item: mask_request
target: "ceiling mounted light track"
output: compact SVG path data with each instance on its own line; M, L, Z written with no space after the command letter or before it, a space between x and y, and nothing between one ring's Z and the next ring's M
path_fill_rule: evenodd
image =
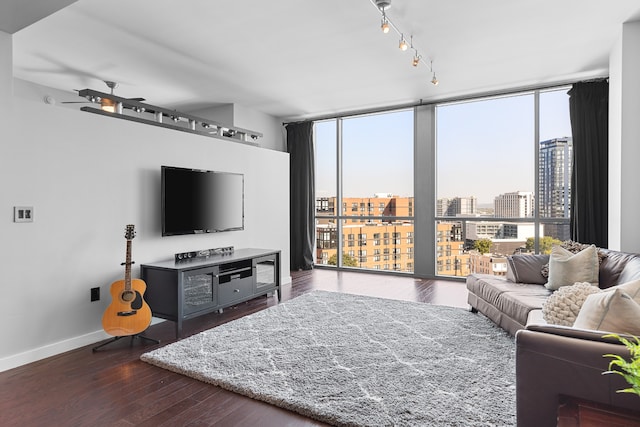
M412 60L412 65L417 68L420 63L422 63L426 66L428 65L432 78L430 82L434 85L438 85L439 81L437 79L434 71L433 70L433 61L431 60L427 63L413 43L413 35L410 36L410 44L408 44L404 35L405 33L400 30L398 26L395 25L387 15L387 11L391 6L391 0L370 0L375 7L379 10L382 16L381 25L381 29L384 34L389 33L391 27L397 33L400 38L398 47L403 51L411 49L414 53Z
M112 89L110 94L88 89L79 90L78 95L84 98L90 103L99 104L100 108L85 106L79 110L101 115L190 133L254 145L258 145L257 140L264 135L261 133L233 126L224 125L218 122L169 109L141 102L142 98L123 98L113 94L113 89L118 85L109 86L109 82L104 82Z

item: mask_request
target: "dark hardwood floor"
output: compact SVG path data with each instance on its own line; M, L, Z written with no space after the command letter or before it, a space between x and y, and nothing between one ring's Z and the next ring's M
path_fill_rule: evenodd
M94 353L92 349L95 345L85 347L0 373L0 425L7 426L276 426L324 426L324 424L302 416L139 361L140 354L159 346L124 338ZM283 287L282 300L287 300L307 292L318 289L462 307L466 307L466 288L462 282L439 280L423 280L406 277L316 269L309 271L292 272L293 283ZM224 310L222 314L214 313L184 322L183 336L187 336L277 304L276 297L262 297ZM175 329L173 321L150 326L145 335L162 340L162 345L175 341Z

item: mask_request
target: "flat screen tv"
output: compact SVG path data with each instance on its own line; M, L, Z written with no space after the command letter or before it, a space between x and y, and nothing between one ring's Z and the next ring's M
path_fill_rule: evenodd
M167 166L161 166L162 212L162 236L209 233L244 229L244 174L183 168Z

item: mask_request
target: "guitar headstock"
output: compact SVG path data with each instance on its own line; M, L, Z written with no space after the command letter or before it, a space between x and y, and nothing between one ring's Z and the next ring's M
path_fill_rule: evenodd
M126 240L131 240L135 237L136 233L134 228L136 227L132 224L130 224L126 226L125 234L124 236Z

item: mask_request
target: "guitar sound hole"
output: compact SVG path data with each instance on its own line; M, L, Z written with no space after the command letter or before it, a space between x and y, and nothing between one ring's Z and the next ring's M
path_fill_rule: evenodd
M136 293L132 291L124 291L121 295L122 300L125 302L130 302L134 300L136 296Z
M135 310L141 309L143 305L143 298L141 294L137 291L130 290L132 291L126 291L122 292L121 297L124 302L129 303L132 309Z

